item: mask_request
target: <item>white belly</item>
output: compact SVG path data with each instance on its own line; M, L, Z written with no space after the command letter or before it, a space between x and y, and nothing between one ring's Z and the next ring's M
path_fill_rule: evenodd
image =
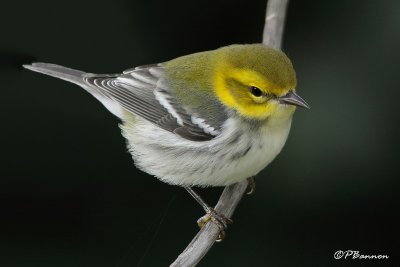
M126 123L122 126L123 134L129 142L129 148L137 167L146 172L155 176L165 182L177 185L194 186L226 186L240 181L257 174L269 164L281 150L287 138L290 129L291 117L286 119L271 120L256 129L252 129L249 125L241 123L235 119L229 119L222 129L221 135L209 141L203 142L196 142L187 140L164 130L146 121L138 119L133 123Z

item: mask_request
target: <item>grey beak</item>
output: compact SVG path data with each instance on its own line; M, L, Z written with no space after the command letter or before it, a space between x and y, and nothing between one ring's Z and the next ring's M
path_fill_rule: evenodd
M290 91L290 92L283 96L279 98L279 101L286 104L293 105L305 108L310 109L310 107L307 103L307 102L294 92L292 91Z

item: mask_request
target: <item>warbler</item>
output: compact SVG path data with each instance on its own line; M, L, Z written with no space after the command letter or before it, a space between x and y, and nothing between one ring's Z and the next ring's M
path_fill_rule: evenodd
M259 44L247 44L245 45L231 45L214 50L187 55L162 63L142 66L126 70L119 74L93 74L46 63L35 63L23 66L30 70L53 76L77 84L98 99L105 107L122 121L121 130L137 168L167 183L185 187L198 201L202 201L190 187L226 186L254 176L266 167L280 152L287 139L296 106L309 108L308 104L296 93L296 73L289 58L281 51ZM218 217L211 208L201 202L210 218ZM226 228L226 222L222 219L217 218L221 223Z

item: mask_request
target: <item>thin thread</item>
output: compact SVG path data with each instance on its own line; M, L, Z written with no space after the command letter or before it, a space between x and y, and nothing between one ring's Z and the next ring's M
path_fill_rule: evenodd
M122 256L118 263L115 264L115 267L121 266L121 265L124 261L131 253L137 246L140 240L150 231L153 226L155 221L160 220L157 227L155 232L150 240L149 246L148 244L144 253L139 260L139 261L136 266L140 266L141 263L151 247L161 227L161 225L165 219L170 207L175 199L177 194L176 195L176 191L172 196L164 210L161 216L161 219L158 219L154 220L140 236L138 239L138 241L133 244L127 251L124 256Z
M161 228L162 223L163 223L172 204L176 197L176 193L174 193L174 194L168 203L163 213L160 221L157 227L155 232L151 238L149 244L148 244L144 253L140 259L139 260L136 266L139 267L142 263L144 260L146 255L147 255L151 248Z

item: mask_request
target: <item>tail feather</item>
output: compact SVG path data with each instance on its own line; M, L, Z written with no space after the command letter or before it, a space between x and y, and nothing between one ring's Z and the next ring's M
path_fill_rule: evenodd
M84 86L83 76L85 72L68 68L59 65L46 63L33 63L30 65L23 65L23 67L30 70L48 75L74 83L80 86Z
M117 117L122 118L123 112L119 103L114 100L108 95L103 92L99 87L91 86L85 82L85 76L92 75L81 71L64 67L59 65L46 63L32 63L31 65L27 64L22 67L40 73L44 74L67 81L78 85L94 96L97 99L112 113Z

